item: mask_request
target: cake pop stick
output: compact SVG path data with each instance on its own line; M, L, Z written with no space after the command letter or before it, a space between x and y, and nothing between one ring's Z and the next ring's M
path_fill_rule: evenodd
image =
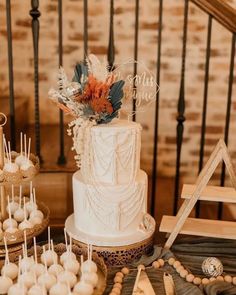
M57 277L60 272L64 271L63 267L59 264L57 263L57 259L55 255L53 255L53 264L49 267L48 271L51 275L52 274ZM51 239L51 246L52 252L55 252L54 249L53 239L52 241Z
M15 197L14 186L12 183L11 196L11 202L9 204L11 208L11 212L14 216L15 211L18 209L19 205L15 200ZM8 207L7 210L9 209Z
M21 131L20 134L20 156L24 155L23 154L23 150L22 152L23 148L23 135Z
M11 212L11 208L10 204L9 195L7 196L7 200L8 206L7 204L8 210L9 218L4 221L3 224L3 228L6 232L11 233L15 233L17 230L17 223L13 218L12 220Z
M34 210L38 208L35 207L37 207L34 202L34 192L33 192L34 190L32 186L32 180L30 183L30 199L26 204L26 210L27 210L29 214Z
M8 149L5 136L4 134L3 139L4 145L6 157L7 157L8 163L10 162L9 153L8 154Z
M6 154L7 152L8 156L8 158L7 156L8 162L4 164L4 166L3 170L4 170L10 173L16 173L19 169L18 165L16 163L12 163L11 153L11 149L10 142L8 142L8 148L7 150L7 145L5 141Z
M26 134L24 134L24 151L25 157L27 155L27 151L26 138Z
M36 241L36 237L33 238L34 248L34 264L30 267L30 271L34 272L36 276L37 277L38 277L44 273L44 265L40 263L38 263L37 250Z
M1 270L1 274L6 276L13 280L17 277L18 272L18 268L16 264L15 263L11 263L9 259L9 254L7 244L6 238L4 236L4 241L5 251L6 253L4 265L2 269Z
M50 227L48 227L48 248L41 256L41 260L45 265L45 263L49 266L51 266L54 262L54 260L57 260L57 256L56 252L51 249L50 244L51 243L50 236Z
M6 239L4 236L4 244L6 255L5 259L5 263L9 264L10 260L9 262L9 255L7 245Z
M92 249L90 245L88 244L87 243L88 259L83 263L83 267L82 265L81 267L84 273L96 273L97 271L97 267L96 263L92 261L92 253L91 249Z
M68 250L68 243L66 230L64 227L64 234L66 247L66 250Z
M63 266L64 264L67 260L71 260L75 259L76 261L76 255L72 252L70 250L68 244L67 236L65 227L64 230L64 234L65 238L66 250L60 257L60 261Z
M41 210L37 209L36 197L35 188L33 190L33 205L34 209L33 210L30 214L30 219L31 223L35 225L37 224L41 224L43 220L44 216L43 212Z
M27 221L27 216L25 202L25 198L23 199L24 205L24 219L19 225L19 229L21 230L25 230L33 227L32 223L28 220Z
M28 162L30 158L30 154L31 142L31 138L29 138L28 147L28 152L27 156Z
M10 163L12 163L11 150L11 145L9 140L8 143L9 155Z
M48 260L44 259L45 272L40 276L39 275L38 282L40 285L45 284L45 288L48 290L50 290L50 289L56 282L57 281L55 276L49 273L48 272L47 265L47 261ZM44 257L46 257L45 245L44 247L43 245L43 253L41 256L41 258L43 254Z
M24 164L26 160L26 156L24 155L23 154L23 135L21 131L20 136L20 155L16 157L15 162L18 166L20 166Z

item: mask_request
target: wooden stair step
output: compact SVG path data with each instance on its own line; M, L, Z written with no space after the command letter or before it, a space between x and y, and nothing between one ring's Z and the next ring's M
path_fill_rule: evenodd
M71 150L72 144L72 138L66 134L64 136L64 152L66 159L66 164L62 165L58 165L58 158L60 153L59 130L59 125L53 125L45 124L40 126L41 148L41 154L43 161L41 165L41 172L62 172L62 173L66 172L71 173L75 172L78 168L77 169L76 163L74 159L75 152ZM32 138L32 151L35 152L35 129L34 125L29 125L27 129L27 135ZM66 132L67 126L64 126L65 134Z
M28 124L28 108L29 104L28 99L27 97L19 97L15 99L15 112L16 116L15 117L16 135L21 131L25 130ZM7 138L10 138L10 115L9 102L9 98L7 97L1 97L0 102L0 111L4 113L7 116L8 122L4 127L4 132Z
M232 239L236 239L236 222L228 221L210 220L206 219L192 218L187 218L180 232L180 234L194 235L199 236L212 237L219 238ZM173 230L178 220L178 218L174 216L167 216L163 216L159 230L161 232L171 233Z
M236 191L234 188L230 187L211 186L207 186L203 191L199 199L202 200L207 201L211 201L231 203L236 203ZM195 185L185 184L184 184L182 189L181 198L186 199L190 199L192 196L196 187Z

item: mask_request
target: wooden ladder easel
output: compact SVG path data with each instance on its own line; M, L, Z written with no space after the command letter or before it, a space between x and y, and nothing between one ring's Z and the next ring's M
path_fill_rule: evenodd
M236 203L236 178L232 162L225 143L222 139L220 139L206 164L198 177L195 185L190 185L184 184L181 196L181 198L185 199L176 216L163 216L160 226L160 232L166 232L170 234L165 244L164 248L170 248L174 242L179 233L183 234L230 239L236 239L236 222L214 220L195 218L190 218L188 217L198 200L204 200L216 202L221 202ZM233 188L213 186L206 186L212 176L218 165L223 160L228 171Z

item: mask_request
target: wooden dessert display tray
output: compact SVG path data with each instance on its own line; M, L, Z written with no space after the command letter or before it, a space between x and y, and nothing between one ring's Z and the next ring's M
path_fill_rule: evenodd
M44 218L41 224L39 224L35 225L32 229L26 229L26 233L27 239L28 242L32 240L34 236L35 237L39 235L48 227L49 221L49 217L50 213L49 209L44 203L38 202L37 205L38 205L38 209L41 210L44 215ZM9 248L10 252L15 248L15 250L21 249L21 245L24 241L24 231L20 230L19 230L14 234L4 233L5 238L6 236L7 245L10 246ZM4 240L3 242L3 238L0 242L0 257L5 255ZM12 246L14 246L14 247L10 247Z
M93 252L92 257L93 261L97 264L98 270L97 274L99 279L98 284L94 291L93 295L102 295L104 292L106 288L107 278L107 268L105 263L103 259L96 254L98 253ZM80 257L82 254L85 260L87 259L87 249L85 250L81 248L76 245L72 245L72 252L77 256L77 260L80 261ZM62 243L60 243L53 246L56 253L60 256L65 252L66 252L66 245ZM18 263L19 257L19 255L22 255L22 249L18 251L13 253L9 253L9 257L11 262ZM43 252L43 245L41 246L37 245L37 250L38 258L40 261L40 257ZM27 251L28 257L34 255L34 247L32 247ZM4 264L4 260L0 260L0 267L1 269ZM48 245L46 243L46 249Z

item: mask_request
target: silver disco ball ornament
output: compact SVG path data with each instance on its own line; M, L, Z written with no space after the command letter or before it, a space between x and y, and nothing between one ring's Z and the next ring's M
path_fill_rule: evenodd
M202 264L202 270L205 275L209 277L215 277L220 276L223 272L223 266L221 262L218 258L214 257L209 257L205 259Z

